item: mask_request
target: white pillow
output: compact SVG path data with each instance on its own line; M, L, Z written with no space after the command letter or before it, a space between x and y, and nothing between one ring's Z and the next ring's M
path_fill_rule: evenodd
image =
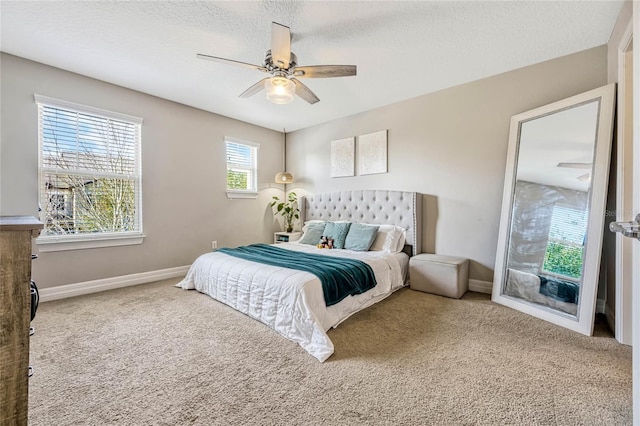
M402 252L404 249L405 244L406 240L406 232L407 232L406 228L398 227L395 228L400 231L401 235L397 243L396 250L393 252Z
M383 246L383 251L391 253L395 253L403 251L405 239L406 234L406 230L398 227L389 233L387 237Z
M370 251L383 251L385 243L389 234L395 232L395 226L391 225L380 225L375 239L373 243L370 248Z
M370 248L370 251L382 251L392 253L399 252L403 250L406 237L406 229L392 225L380 225L376 238Z

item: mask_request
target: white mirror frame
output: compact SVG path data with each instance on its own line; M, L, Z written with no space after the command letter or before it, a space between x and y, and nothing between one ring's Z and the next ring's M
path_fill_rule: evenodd
M513 116L511 120L504 188L492 296L493 301L561 326L586 335L591 335L593 331L600 265L609 171L615 103L615 83L608 85L529 111ZM582 281L579 294L577 317L553 309L504 294L506 271L512 216L512 209L516 178L520 134L522 123L558 112L596 99L600 99L594 161L591 187L589 196L590 206L583 266Z

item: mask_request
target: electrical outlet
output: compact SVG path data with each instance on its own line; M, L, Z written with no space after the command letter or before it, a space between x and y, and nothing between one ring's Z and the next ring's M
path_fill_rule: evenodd
M212 240L211 248L215 250L216 249L218 248L217 243L218 242L214 240L213 242Z

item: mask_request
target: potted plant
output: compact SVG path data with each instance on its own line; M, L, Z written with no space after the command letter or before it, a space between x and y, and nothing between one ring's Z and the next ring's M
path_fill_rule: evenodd
M269 205L276 208L275 214L279 214L284 218L285 222L285 231L289 233L293 231L293 223L294 219L298 219L300 210L299 211L297 200L297 196L294 192L290 192L286 200L280 200L278 196L273 196L273 202Z

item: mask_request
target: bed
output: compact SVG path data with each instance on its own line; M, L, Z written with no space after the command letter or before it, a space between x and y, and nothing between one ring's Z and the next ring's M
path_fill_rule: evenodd
M363 190L334 192L300 197L301 219L307 224L321 222L346 222L381 226L371 250L321 249L313 245L296 242L278 244L276 250L283 249L293 252L337 258L356 259L368 265L375 276L376 286L362 293L350 295L327 307L320 278L310 272L255 262L219 251L203 254L192 264L184 280L175 286L185 289L195 289L267 325L288 339L298 344L310 354L323 363L335 350L327 334L328 330L337 326L352 315L384 299L408 282L408 261L410 256L420 253L422 209L421 194L412 192ZM384 243L389 237L381 231L394 228L403 230L404 242L390 251Z
M547 306L560 311L576 316L579 291L579 285L573 282L543 275L520 271L512 268L507 268L507 279L505 289L505 294L532 302L539 305Z

